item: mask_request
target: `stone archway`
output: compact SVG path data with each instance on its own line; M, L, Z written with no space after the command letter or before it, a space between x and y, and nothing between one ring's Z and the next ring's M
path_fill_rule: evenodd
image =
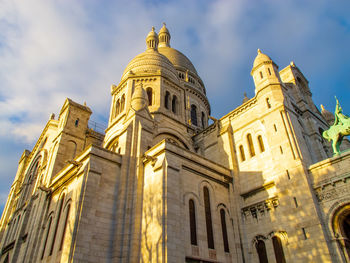
M335 236L342 251L343 255L347 260L347 262L350 262L350 204L346 204L338 209L334 215L333 220L333 226L334 236Z

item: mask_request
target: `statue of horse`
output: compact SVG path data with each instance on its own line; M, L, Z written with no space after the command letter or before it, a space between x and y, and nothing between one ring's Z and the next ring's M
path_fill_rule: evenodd
M340 146L344 136L350 135L350 117L347 116L342 113L342 109L340 106L339 102L336 97L336 99L337 103L335 111L335 120L333 125L327 130L323 132L322 136L329 141L332 140L332 145L334 155L335 154L340 154Z

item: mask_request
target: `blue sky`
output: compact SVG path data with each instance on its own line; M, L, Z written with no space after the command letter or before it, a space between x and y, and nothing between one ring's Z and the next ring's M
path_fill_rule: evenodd
M153 25L158 30L165 21L172 37L171 45L189 57L206 85L207 93L212 109L212 116L219 118L241 104L244 91L250 97L254 97L254 87L250 72L258 48L270 56L281 69L294 61L307 78L317 107L323 103L328 110L333 111L335 104L334 95L338 96L345 113L350 114L350 28L350 1L329 2L324 0L314 1L241 0L213 1L196 0L162 1L97 1L89 0L37 1L1 0L0 5L0 166L0 212L3 207L17 168L18 159L25 148L31 150L52 112L57 116L66 96L80 103L86 101L93 111L92 120L105 124L108 117L110 101L110 85L119 83L123 70L132 58L145 50L145 37Z

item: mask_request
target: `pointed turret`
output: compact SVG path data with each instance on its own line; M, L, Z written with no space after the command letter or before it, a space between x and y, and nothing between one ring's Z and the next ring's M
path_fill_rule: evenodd
M260 49L258 49L258 53L254 61L253 66L251 73L253 77L255 85L255 91L256 93L267 86L273 84L281 84L281 82L278 70L278 66L274 63L270 57L265 54L262 53Z
M146 38L147 50L157 50L158 44L158 36L156 32L155 33L155 29L153 26L152 29L149 33Z
M136 86L134 92L132 96L131 102L131 106L133 110L138 111L143 109L147 107L148 105L147 93L146 92L144 89L142 84L138 85L140 86Z
M167 28L165 23L163 23L163 27L160 30L158 36L159 34L159 47L170 47L170 41L171 37L169 32Z

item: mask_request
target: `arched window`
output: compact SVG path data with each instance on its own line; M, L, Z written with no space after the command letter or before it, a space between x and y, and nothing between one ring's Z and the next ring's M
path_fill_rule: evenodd
M203 190L204 196L205 214L206 224L207 236L208 248L213 249L214 249L214 241L212 223L211 213L210 202L209 191L207 187L204 187Z
M164 104L166 109L170 109L169 108L170 104L169 106L170 101L169 103L170 99L170 94L167 90L165 96L164 100L165 98Z
M203 111L201 114L201 123L203 128L205 128L205 115Z
M240 145L239 147L241 159L242 162L245 161L246 157L245 159L245 155L243 145Z
M63 246L64 240L65 235L68 222L69 218L70 208L70 204L69 204L66 209L66 213L65 220L63 228L63 231L61 237L60 245L59 250L61 251Z
M172 112L176 114L177 112L177 97L174 95L172 99Z
M63 207L64 197L65 199L65 194L63 194L60 200L57 214L56 224L53 236L50 252L50 255L52 255L55 243L57 232L60 221L60 219Z
M260 151L260 152L264 152L265 150L265 149L262 137L260 134L257 138L258 140Z
M116 103L115 110L115 116L118 116L120 112L120 100L118 99Z
M197 126L197 108L196 106L192 104L191 107L191 123L196 126Z
M191 198L189 201L189 211L190 225L190 229L191 245L197 245L197 241L196 224L195 207L194 201Z
M78 127L79 123L79 119L78 117L75 121L75 126Z
M120 108L120 113L124 111L125 105L125 94L123 94L121 99Z
M276 263L286 263L285 258L281 241L279 237L275 236L272 239L273 245L276 261Z
M268 263L268 261L266 249L265 242L262 240L258 240L258 242L256 244L256 248L258 255L259 259L259 263Z
M52 221L52 217L51 215L48 221L47 228L44 241L42 253L41 255L41 259L43 259L45 254L45 251L47 243L48 238L50 231Z
M229 253L229 248L227 232L226 223L225 214L225 210L223 209L221 209L220 212L221 223L222 229L223 242L224 246L224 251L228 253Z
M255 156L255 151L253 143L251 134L248 134L247 137L248 146L250 154L251 157Z
M146 90L147 95L148 99L148 106L152 106L153 100L152 102L153 97L152 99L153 93L152 88L148 87Z

